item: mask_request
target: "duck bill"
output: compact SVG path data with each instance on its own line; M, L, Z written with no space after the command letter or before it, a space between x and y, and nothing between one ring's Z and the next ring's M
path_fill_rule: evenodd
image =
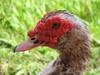
M36 47L40 45L41 44L36 44L32 42L32 41L28 39L29 40L26 40L18 45L13 49L13 52L21 52L29 50Z

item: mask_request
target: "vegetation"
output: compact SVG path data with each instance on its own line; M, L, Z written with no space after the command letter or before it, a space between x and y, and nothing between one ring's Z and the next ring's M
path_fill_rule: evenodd
M89 64L88 70L85 73L84 71L84 75L99 75L100 73L100 0L0 0L0 75L35 75L52 60L56 58L57 57L57 53L49 48L45 47L39 47L34 49L30 51L27 51L23 53L13 53L12 50L16 45L27 38L27 34L28 30L34 27L39 19L43 16L46 12L54 10L67 10L72 13L78 16L84 20L88 25L91 35L91 43L92 41L91 48L91 58Z

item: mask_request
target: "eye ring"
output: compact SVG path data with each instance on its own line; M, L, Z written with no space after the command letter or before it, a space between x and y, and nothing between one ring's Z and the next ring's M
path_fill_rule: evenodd
M58 22L54 22L52 25L52 29L58 29L60 27L60 23Z

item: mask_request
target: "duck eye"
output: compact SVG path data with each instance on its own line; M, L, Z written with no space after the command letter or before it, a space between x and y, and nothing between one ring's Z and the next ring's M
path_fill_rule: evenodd
M55 21L52 25L52 29L58 29L60 27L60 23L56 22Z

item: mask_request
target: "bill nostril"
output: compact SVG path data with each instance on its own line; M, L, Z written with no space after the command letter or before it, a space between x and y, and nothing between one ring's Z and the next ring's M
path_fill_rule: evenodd
M31 39L34 44L40 43L39 42L39 40L34 37L32 38Z
M35 44L39 43L42 44L46 41L41 41L33 37L32 39L31 37L32 42Z
M31 40L35 40L35 38L31 38Z

